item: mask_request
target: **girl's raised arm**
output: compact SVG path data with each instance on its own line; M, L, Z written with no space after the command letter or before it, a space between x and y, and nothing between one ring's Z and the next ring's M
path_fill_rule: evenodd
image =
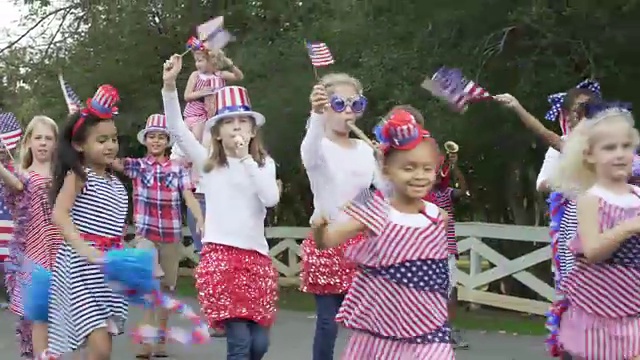
M323 154L321 150L321 143L324 136L325 116L323 112L328 103L328 98L324 85L317 84L313 89L310 99L312 107L312 112L308 120L306 133L301 144L301 156L304 167L308 170L313 170L324 163Z
M163 79L164 85L162 91L164 110L167 122L167 127L172 136L175 136L178 145L186 155L197 168L202 168L207 160L207 151L189 130L183 119L177 92L176 83L177 76L180 72L182 65L182 58L178 55L174 55L164 64Z
M5 185L9 187L14 191L21 191L24 189L24 185L22 181L0 161L0 178Z

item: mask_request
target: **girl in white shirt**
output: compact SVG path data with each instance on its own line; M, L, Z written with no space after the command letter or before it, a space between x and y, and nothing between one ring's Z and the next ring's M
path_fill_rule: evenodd
M377 167L374 152L364 141L349 138L350 130L346 123L360 118L366 107L366 99L362 94L362 87L359 81L346 74L328 74L321 79L319 84L314 86L311 98L312 112L308 121L307 131L301 145L301 158L308 176L314 200L314 218L321 215L336 219L342 206L372 184ZM301 290L315 295L317 317L313 348L313 360L332 360L338 329L335 317L356 273L356 266L344 258L344 250L362 239L362 233L338 247L322 251L317 249L311 236L302 243Z
M265 208L275 206L279 199L275 163L266 153L261 144L259 127L265 123L264 116L251 110L246 89L235 86L224 87L216 93L217 114L206 122L205 131L210 131L212 138L210 150L205 148L189 130L183 121L175 81L182 67L181 57L175 54L165 65L163 74L164 86L162 93L168 129L176 136L177 143L201 174L200 187L205 196L206 210L202 252L199 264L195 271L196 285L202 310L212 327L224 327L227 334L227 360L262 359L267 352L269 343L268 330L275 320L277 293L277 273L272 263L264 230Z

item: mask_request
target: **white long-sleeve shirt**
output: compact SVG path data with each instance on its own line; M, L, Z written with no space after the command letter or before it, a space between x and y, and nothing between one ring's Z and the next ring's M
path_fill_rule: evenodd
M264 230L264 221L266 214L266 208L275 206L279 200L279 191L276 180L276 168L273 159L268 157L265 161L265 165L261 168L251 157L242 161L237 158L228 158L228 166L214 169L206 174L202 169L208 158L208 151L189 130L183 120L177 92L173 91L169 92L163 91L162 94L168 129L176 139L177 144L202 175L198 186L205 197L206 211L202 243L216 243L244 249L255 250L267 256L269 249Z
M536 182L536 189L540 190L543 183L547 181L552 177L555 172L559 162L561 153L555 149L550 146L547 151L541 168L538 175Z
M322 215L333 220L339 217L341 213L340 208L346 203L351 200L361 191L374 183L379 186L381 182L373 150L363 140L354 140L354 146L349 148L342 147L326 138L324 134L325 119L323 115L312 113L308 121L307 131L301 145L301 158L309 179L314 201L314 217Z

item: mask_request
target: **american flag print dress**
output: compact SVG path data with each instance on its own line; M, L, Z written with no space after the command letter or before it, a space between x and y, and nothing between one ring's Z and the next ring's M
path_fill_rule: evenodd
M208 114L204 98L192 101L191 101L186 104L183 115L185 121L189 127L191 127L199 123L205 122L209 117L215 114ZM212 74L205 74L199 73L193 90L198 91L205 89L211 88L213 92L225 86L226 83L219 72ZM209 97L213 99L215 97L211 96Z
M570 243L570 247L577 255L575 266L566 276L562 283L562 289L569 302L569 306L562 318L562 325L559 332L559 340L565 350L571 354L587 360L629 360L640 354L640 237L634 236L628 239L606 260L596 263L588 263L583 256L579 236L575 236ZM623 221L640 215L640 189L634 186L628 195L616 195L605 189L596 186L588 191L599 198L599 224L602 232L614 227Z
M381 195L360 195L365 201L353 201L345 207L345 212L368 228L364 241L347 249L345 256L359 265L361 271L356 277L336 318L338 322L354 331L343 354L343 359L350 360L374 359L379 360L445 360L454 359L454 353L450 342L451 330L448 321L447 305L448 301L449 277L446 225L439 208L435 204L426 202L423 214L408 214L397 212Z

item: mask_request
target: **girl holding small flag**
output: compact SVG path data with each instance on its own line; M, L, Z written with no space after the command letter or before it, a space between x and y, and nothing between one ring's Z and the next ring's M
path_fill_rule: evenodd
M263 115L252 110L246 89L236 86L226 86L216 93L216 114L206 122L206 131L211 134L211 147L206 149L189 130L183 121L176 88L176 79L182 67L182 58L175 54L165 65L163 75L164 85L162 93L168 129L176 138L179 146L202 176L200 184L206 199L205 223L202 241L204 245L195 275L202 311L212 327L225 327L227 339L227 360L262 359L269 347L269 329L275 321L277 293L277 273L272 263L264 229L266 208L275 206L279 199L279 191L276 179L276 168L273 159L268 156L261 143L260 128L266 120Z
M314 197L314 219L322 213L334 220L339 214L339 208L361 191L370 187L376 175L377 165L373 150L362 140L349 138L350 129L347 125L347 121L354 121L362 115L366 107L366 99L362 94L362 86L358 80L346 74L326 74L313 89L310 98L312 111L307 123L307 131L301 145L301 155ZM332 360L338 329L335 317L356 273L356 264L344 258L345 249L363 240L363 234L354 234L353 237L340 246L327 250L318 249L312 235L302 243L301 291L315 294L317 317L313 348L313 360Z
M109 170L118 153L117 129L113 119L119 97L116 89L109 85L102 85L82 110L71 115L60 137L53 177L52 196L55 200L53 211L53 221L61 230L65 241L59 249L52 274L49 302L49 348L47 356L60 356L86 346L89 359L111 359L112 337L122 333L128 312L128 302L125 297L111 288L106 282L102 267L104 252L122 246L128 206L128 195L123 183Z
M14 226L12 243L11 266L11 310L20 317L16 331L21 345L21 356L32 359L34 353L39 354L46 350L48 343L47 318L27 319L24 309L25 295L22 290L30 280L30 269L34 263L50 270L55 262L55 257L62 240L60 232L51 221L51 208L49 200L51 177L50 169L58 135L58 127L53 120L45 116L35 116L27 126L20 145L21 158L17 169L13 171L13 164L5 163L0 164L0 178L3 183L2 189L4 200L14 217Z
M413 359L448 360L454 359L447 316L449 282L448 257L446 233L447 213L435 204L422 200L434 185L442 161L437 144L416 122L399 111L383 125L378 139L382 148L382 172L393 188L389 198L366 188L343 208L346 218L334 222L320 215L312 220L313 238L319 248L334 248L340 246L358 234L366 234L364 240L345 249L345 256L363 269L355 278L337 316L337 321L354 331L343 355L343 359L373 359L380 360Z

